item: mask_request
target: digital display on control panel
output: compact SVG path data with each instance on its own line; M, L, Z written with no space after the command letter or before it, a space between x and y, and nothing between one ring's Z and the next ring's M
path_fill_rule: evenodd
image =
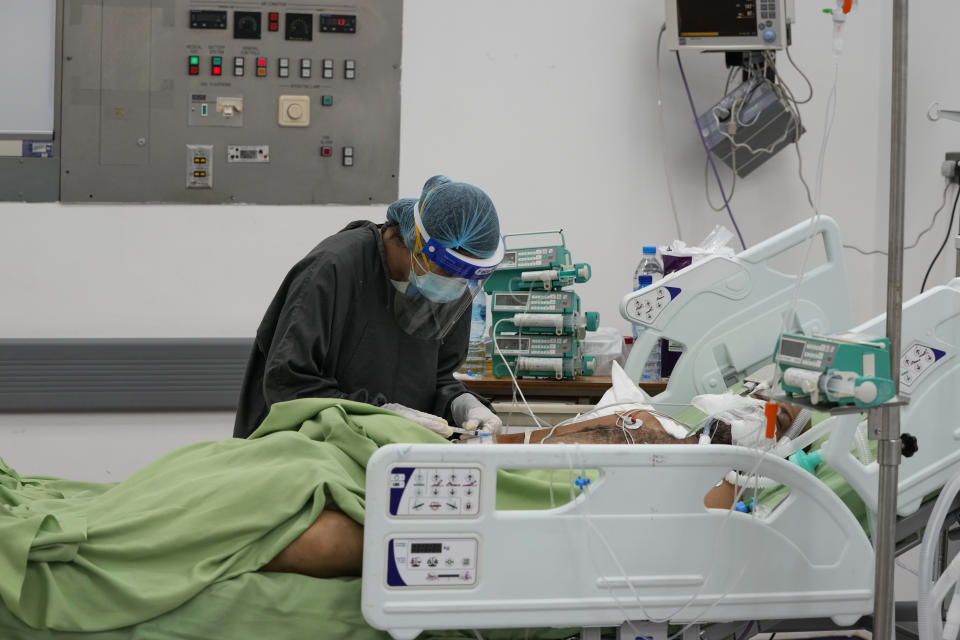
M530 338L508 338L498 337L496 340L496 349L504 351L526 351L530 349Z
M420 553L425 553L436 554L442 552L442 543L413 543L410 545L411 549L411 553L417 554Z
M679 37L733 37L756 36L758 28L757 15L757 4L759 0L676 0L678 31Z
M510 251L505 253L503 259L497 268L499 269L512 268L516 266L517 256L517 251Z
M785 339L781 339L780 348L780 355L793 358L802 358L805 346L804 342Z
M190 29L227 29L227 11L200 10L190 10Z
M522 293L497 293L495 296L495 305L500 306L525 307L528 303L530 294Z
M321 14L319 18L320 31L326 33L356 33L357 23L357 17L354 15L330 14Z

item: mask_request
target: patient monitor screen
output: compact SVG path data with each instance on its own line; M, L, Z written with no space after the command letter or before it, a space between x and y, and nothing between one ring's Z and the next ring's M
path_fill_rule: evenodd
M676 0L679 37L725 37L756 36L758 28L757 17L757 0Z

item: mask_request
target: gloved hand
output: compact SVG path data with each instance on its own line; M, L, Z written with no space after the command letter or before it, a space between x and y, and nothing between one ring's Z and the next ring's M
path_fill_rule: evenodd
M382 408L396 413L415 422L420 425L444 437L448 437L454 433L446 420L440 417L413 409L397 403L385 403Z
M498 434L503 430L503 424L500 418L470 393L464 393L454 398L451 404L451 410L455 423L460 427L471 431L480 428L487 433Z

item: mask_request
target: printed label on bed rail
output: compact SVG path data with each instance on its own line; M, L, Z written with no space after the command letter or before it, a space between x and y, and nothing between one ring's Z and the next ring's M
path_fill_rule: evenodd
M480 467L402 467L398 466L392 468L388 477L389 512L390 516L426 518L447 517L475 517L478 513L480 493Z
M465 538L388 538L386 582L388 587L455 587L474 586L476 582L478 540L473 537Z

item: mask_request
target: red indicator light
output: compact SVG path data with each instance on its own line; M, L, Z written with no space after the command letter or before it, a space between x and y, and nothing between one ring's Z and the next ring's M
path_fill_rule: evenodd
M327 146L323 146L321 149L322 156L326 157L330 156L332 152L331 148Z
M279 19L279 13L277 12L270 12L269 15L269 21L274 22L278 21Z
M279 26L278 22L270 22L269 25L269 31L275 32L279 30Z
M261 67L265 67L267 63L265 58L258 58L257 61L257 66Z
M199 75L199 67L192 64L189 68L189 74L192 75Z
M220 76L222 72L222 67L220 66L213 66L212 71L212 75L216 76Z

